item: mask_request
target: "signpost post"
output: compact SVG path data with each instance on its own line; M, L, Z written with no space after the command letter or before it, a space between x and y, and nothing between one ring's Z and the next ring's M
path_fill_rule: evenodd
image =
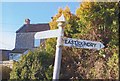
M65 19L63 14L58 18L57 23L58 21L58 29L54 30L50 30L46 31L38 32L35 34L35 39L43 39L57 37L57 43L56 48L55 59L54 66L53 77L53 81L57 80L58 79L59 79L60 68L61 64L61 60L62 54L61 56L62 48L62 39L64 35L64 31L63 27L65 26Z
M60 68L61 64L61 60L62 54L61 56L62 52L62 38L64 35L64 31L63 27L65 24L65 19L63 15L63 13L60 18L57 20L59 29L61 34L60 35L57 39L56 51L55 58L54 66L53 77L53 81L57 81L55 80L59 79Z

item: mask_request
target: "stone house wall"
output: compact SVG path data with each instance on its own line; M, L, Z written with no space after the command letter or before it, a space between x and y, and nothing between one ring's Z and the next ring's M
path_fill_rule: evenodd
M25 49L32 49L34 46L34 37L35 33L33 32L29 32L31 33L16 33L16 41L15 48L19 48L18 49L20 48Z

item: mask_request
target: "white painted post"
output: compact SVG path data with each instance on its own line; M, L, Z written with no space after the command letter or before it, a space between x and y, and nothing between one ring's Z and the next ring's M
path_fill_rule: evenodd
M53 75L53 81L55 81L59 79L60 68L61 64L62 50L62 38L64 35L64 31L63 27L65 24L65 20L63 14L62 14L60 18L57 20L59 29L60 31L60 35L57 39L56 51L55 56L54 68Z

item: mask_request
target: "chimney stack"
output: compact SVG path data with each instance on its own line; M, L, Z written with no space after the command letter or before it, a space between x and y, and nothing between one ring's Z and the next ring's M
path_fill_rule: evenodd
M30 24L30 19L25 19L25 24Z

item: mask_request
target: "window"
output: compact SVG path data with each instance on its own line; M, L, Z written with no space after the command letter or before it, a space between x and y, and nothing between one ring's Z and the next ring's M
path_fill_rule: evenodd
M18 61L20 58L22 54L13 54L13 53L9 55L9 60L13 60Z
M39 47L40 45L40 39L35 39L34 42L34 47Z

